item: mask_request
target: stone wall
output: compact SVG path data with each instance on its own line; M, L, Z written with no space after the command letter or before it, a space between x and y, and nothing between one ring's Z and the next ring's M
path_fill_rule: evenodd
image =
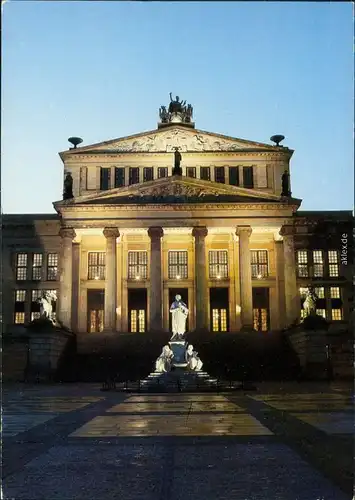
M29 362L31 371L37 371L52 374L55 372L58 366L58 362L66 346L68 341L74 334L56 328L50 331L34 331L29 333Z

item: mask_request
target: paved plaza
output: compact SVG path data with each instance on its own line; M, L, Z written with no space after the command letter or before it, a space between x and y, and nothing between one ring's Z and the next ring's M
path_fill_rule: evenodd
M161 500L351 500L353 488L353 395L350 387L294 384L279 387L275 384L261 385L257 391L248 393L239 392L222 394L124 394L117 392L101 392L99 385L71 385L37 386L16 385L3 387L2 416L3 458L3 495L4 499L25 500L78 499Z

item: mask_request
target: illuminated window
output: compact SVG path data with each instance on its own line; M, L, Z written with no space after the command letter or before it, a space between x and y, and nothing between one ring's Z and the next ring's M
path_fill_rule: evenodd
M145 310L135 310L135 309L130 311L130 332L135 333L139 332L140 333L144 333L145 331Z
M50 281L54 281L57 279L58 265L58 254L56 253L49 253L47 257L47 280Z
M188 251L168 251L168 275L169 279L187 279L188 275Z
M223 332L227 331L227 310L225 309L212 309L212 330L215 332Z
M143 279L143 280L147 279L147 251L128 251L128 279Z
M268 331L268 312L266 308L254 308L253 311L253 324L254 330L259 331Z
M267 250L251 250L251 266L252 278L260 278L268 276L268 254Z
M43 255L40 253L34 253L33 255L32 268L32 280L39 281L40 281L42 277L42 273Z
M143 170L143 178L144 182L152 181L153 179L153 167L144 167Z
M210 167L200 167L200 177L202 180L206 180L210 181Z
M305 318L306 317L306 313L305 309L302 308L301 310L301 314L300 315L301 319Z
M214 171L215 173L215 182L220 183L225 183L225 168L223 167L215 167Z
M26 280L27 278L27 271L28 255L25 253L19 253L17 254L16 265L16 280L21 281Z
M26 290L16 290L15 293L14 315L14 320L15 324L24 324L25 320L25 310L26 294L27 296Z
M186 170L186 176L192 178L196 178L196 167L187 167Z
M209 277L213 279L224 279L228 278L228 252L225 250L209 250Z
M314 287L315 293L319 299L324 299L325 297L324 291L324 287L315 287L315 289Z
M145 310L139 310L138 315L138 322L139 332L144 332L145 330Z
M130 331L134 333L138 332L137 331L137 310L131 310L130 318L131 326Z
M316 309L316 314L322 316L324 318L326 318L326 310L324 309Z
M105 280L105 252L88 252L88 280Z
M305 250L298 250L297 253L297 266L298 276L301 277L308 277L308 258L307 251Z
M330 298L333 299L340 299L341 297L340 292L340 288L338 287L330 287Z
M305 298L306 297L308 292L308 288L306 287L300 287L299 290L300 296L301 298Z
M37 290L31 290L31 307L30 311L31 315L30 314L31 321L40 317L40 303L37 301L41 298L42 294L42 290L35 289Z
M322 250L314 250L313 253L313 276L316 277L322 277L324 273L324 269L323 252Z
M331 314L332 312L332 320L343 320L342 309L332 309Z
M158 178L163 178L168 177L168 168L166 167L158 167Z
M329 272L329 277L338 277L339 275L339 259L338 252L335 250L331 250L329 251L328 252Z

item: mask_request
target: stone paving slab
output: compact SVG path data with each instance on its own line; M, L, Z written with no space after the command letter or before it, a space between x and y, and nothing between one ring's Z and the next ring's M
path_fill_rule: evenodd
M121 403L110 408L107 412L122 413L139 413L176 412L180 413L211 412L231 412L242 411L242 407L227 401L223 402L199 401L198 402L194 401L158 402L133 402L128 399L126 403Z
M328 434L346 434L353 435L355 430L354 415L349 412L344 412L322 413L318 412L319 413L292 413L290 414L300 420L309 424Z
M2 419L2 427L1 429L3 437L15 436L19 434L37 426L38 425L43 424L58 416L60 414L56 413L49 414L47 413L43 414L37 413L32 413L28 414L3 414Z
M98 416L70 435L72 437L97 437L104 436L108 437L125 436L181 436L236 435L248 435L252 436L259 435L270 435L273 433L258 422L258 420L246 414L229 414L213 415L209 414L201 416L197 414L189 415L154 415L138 416L134 415L124 416Z

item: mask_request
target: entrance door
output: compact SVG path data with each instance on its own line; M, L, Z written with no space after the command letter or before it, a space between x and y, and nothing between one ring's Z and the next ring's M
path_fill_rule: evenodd
M221 288L218 287L214 288L210 288L210 325L211 331L216 332L227 332L229 329L229 292L228 288Z
M138 332L142 333L146 331L147 297L147 290L144 288L136 288L134 289L128 289L128 320L129 332L135 333Z
M172 315L170 312L170 308L171 304L175 301L175 296L177 295L181 295L182 299L181 300L185 303L187 307L189 307L188 302L188 289L186 288L169 288L169 306L168 304L169 310L169 330L171 333L172 329ZM191 312L190 310L186 321L186 331L189 331L189 324L190 320L189 319Z
M260 331L268 331L270 328L270 321L269 298L269 288L263 287L254 287L253 290L253 326L255 330Z
M95 289L93 290L88 290L87 295L87 328L88 332L102 332L104 325L104 290L100 289Z

